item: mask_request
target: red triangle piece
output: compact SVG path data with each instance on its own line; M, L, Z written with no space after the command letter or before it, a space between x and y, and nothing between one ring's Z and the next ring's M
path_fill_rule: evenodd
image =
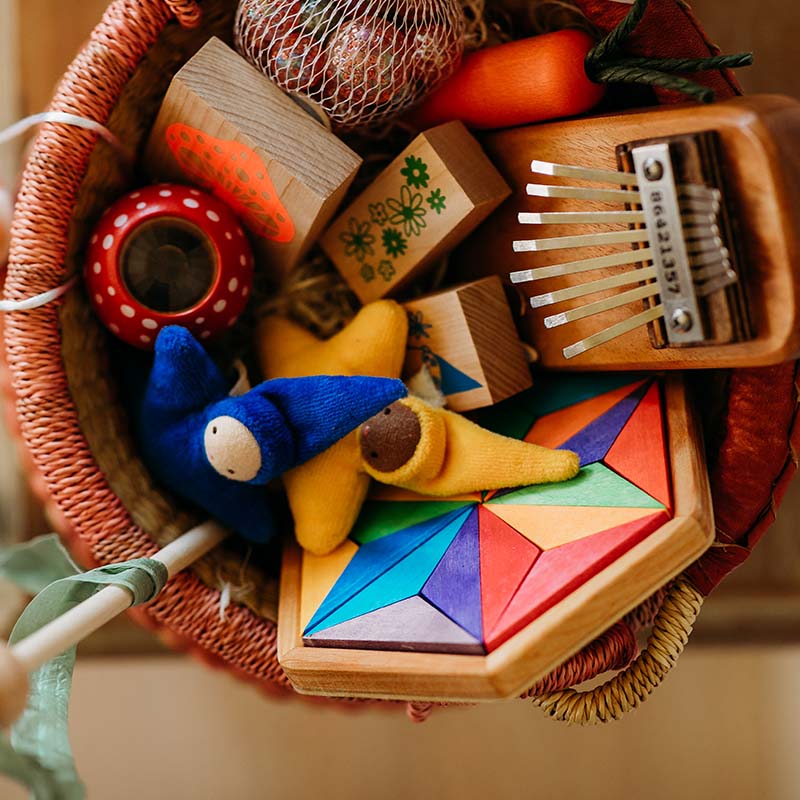
M671 517L664 511L649 516L567 544L544 552L535 563L497 623L484 638L488 652L494 649L612 563L668 521Z
M541 552L535 545L494 514L487 507L479 506L479 538L482 617L484 637L493 628Z
M661 396L658 383L654 383L640 403L619 435L604 459L605 464L667 507L671 509L671 497L669 471L663 420Z

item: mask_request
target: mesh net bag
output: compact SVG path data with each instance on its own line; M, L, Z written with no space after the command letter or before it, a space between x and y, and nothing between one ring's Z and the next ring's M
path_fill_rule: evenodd
M460 62L465 28L465 18L458 0L282 0L241 0L235 22L235 43L239 52L287 92L304 95L319 105L339 130L356 129L386 121L419 101L453 72Z

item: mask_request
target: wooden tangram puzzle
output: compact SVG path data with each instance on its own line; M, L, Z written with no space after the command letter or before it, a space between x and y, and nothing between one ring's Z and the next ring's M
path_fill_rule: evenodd
M477 420L485 427L541 445L575 450L581 457L582 470L573 481L435 500L388 487L375 487L347 543L329 557L302 556L300 575L299 632L304 649L319 648L396 651L396 655L459 654L474 661L484 661L512 645L516 637L601 576L650 539L658 539L680 512L674 500L664 385L660 379L622 375L571 375L540 380L535 388L482 412ZM713 527L705 519L706 529L685 538L666 571L673 574L688 560L686 553L704 549ZM643 582L640 575L629 587L629 606L664 581ZM621 614L597 606L592 613L602 621L598 634ZM693 490L703 506L704 476ZM669 396L683 395L673 387ZM693 443L693 458L700 456Z

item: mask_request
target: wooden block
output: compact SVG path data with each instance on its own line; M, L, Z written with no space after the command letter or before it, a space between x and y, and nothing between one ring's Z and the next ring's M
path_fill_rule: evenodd
M597 574L669 520L667 512L659 512L634 522L628 523L543 553L525 579L486 641L487 648L490 652L572 592L578 586L592 576Z
M499 505L488 506L490 511L542 550L546 551L627 523L652 515L654 508L604 507Z
M480 525L480 563L482 614L484 638L495 625L521 583L541 553L538 548L487 508L484 506L479 509Z
M671 507L671 497L669 475L669 459L667 454L659 385L653 384L604 459L605 463L610 467L669 508Z
M304 628L311 619L356 553L358 548L356 544L348 540L333 552L325 556L318 556L305 551L303 555L302 578L301 617L301 623Z
M305 638L305 643L312 646L345 647L467 654L484 654L482 643L418 595L407 599L321 631Z
M279 278L299 262L330 221L360 166L361 159L334 135L304 111L256 69L219 40L213 37L174 77L153 128L145 156L146 169L157 179L194 182L217 195L241 217L265 266Z
M396 293L462 240L508 196L510 189L461 122L453 122L432 129L422 134L386 168L367 190L337 219L321 240L322 247L362 302L366 303Z
M488 504L490 508L496 505L568 506L584 507L588 506L607 507L662 508L660 503L641 490L600 463L595 463L583 468L576 477L569 481L556 484L548 484L526 487L492 499Z
M559 446L563 449L570 450L578 453L583 466L602 460L610 449L614 442L645 394L648 388L646 384L633 391L611 408L569 439Z
M470 514L469 509L461 512L456 512L457 516L404 558L367 585L342 605L334 610L315 625L311 623L306 630L306 635L310 635L320 630L329 628L418 594L429 577L441 560ZM357 561L359 553L351 564Z
M480 585L479 534L479 510L476 506L472 511L443 558L423 587L421 595L465 630L478 639L482 636L481 592Z
M622 400L640 384L629 384L620 388L580 402L540 418L534 425L525 437L525 441L554 449L568 440Z
M497 403L530 387L532 380L524 349L519 339L500 279L492 277L424 297L404 304L409 316L409 336L404 376L409 379L425 364L453 410L466 411Z

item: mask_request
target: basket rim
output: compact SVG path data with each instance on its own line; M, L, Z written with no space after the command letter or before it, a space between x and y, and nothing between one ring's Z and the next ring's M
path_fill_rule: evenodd
M111 531L126 532L117 560L153 554L159 546L136 525L98 467L81 429L64 370L59 321L60 301L32 311L8 314L4 326L5 359L19 437L34 469L33 487L46 503L55 526L72 550L90 566L100 564L94 543L106 539ZM17 301L63 282L71 217L89 160L98 138L97 134L68 126L45 122L35 139L22 178L14 213L4 295ZM192 572L177 576L154 602L134 613L138 620L156 629L176 644L265 686L290 687L275 657L276 625L240 604L231 604L222 621L219 611L219 590L207 586ZM165 0L114 0L60 81L49 109L87 116L105 125L125 84L172 17L169 5L196 5ZM201 643L188 634L200 625L204 631ZM103 74L102 92L93 77Z

